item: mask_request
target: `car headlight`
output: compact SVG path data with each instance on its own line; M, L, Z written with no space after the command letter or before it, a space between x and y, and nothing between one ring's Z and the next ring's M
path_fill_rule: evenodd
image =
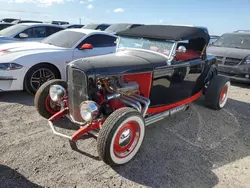
M80 113L82 118L87 122L89 122L93 120L98 117L100 113L99 110L99 106L96 102L92 101L85 101L81 103L80 108Z
M19 64L15 63L0 63L0 70L14 70L21 69L23 66Z
M64 88L60 85L52 85L51 87L50 85L49 94L52 101L56 102L60 101L64 96L65 98L66 92L65 88Z
M250 64L250 55L248 56L245 58L244 58L242 62L244 63L242 64Z

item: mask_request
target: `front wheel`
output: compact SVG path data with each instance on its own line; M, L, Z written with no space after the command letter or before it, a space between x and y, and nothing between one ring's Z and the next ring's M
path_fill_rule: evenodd
M112 113L105 121L101 127L97 141L97 147L98 153L101 159L107 164L113 166L122 165L130 161L137 153L141 145L144 138L145 130L145 125L144 120L141 114L137 111L131 108L125 107L117 110Z
M50 98L49 92L50 86L55 85L60 85L66 89L67 91L67 84L65 81L58 79L54 79L56 80L52 80L45 83L39 88L35 95L34 104L39 114L43 117L47 119L49 118L56 113L61 109L60 105L52 101Z
M230 86L230 81L228 77L216 75L216 76L213 77L209 84L208 88L207 88L205 93L206 105L210 108L216 110L222 109L226 104L228 97Z
M31 94L35 94L41 85L50 80L56 79L60 78L60 74L58 70L54 66L47 64L38 64L29 69L25 77L24 82L24 90Z

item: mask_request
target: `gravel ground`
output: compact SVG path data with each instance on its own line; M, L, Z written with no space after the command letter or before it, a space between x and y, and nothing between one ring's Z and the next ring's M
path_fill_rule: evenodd
M46 121L38 115L33 105L33 98L24 92L1 93L0 99L0 187L6 188L13 187L25 188L32 187L92 187L96 188L107 187L168 187L179 188L196 187L200 188L215 187L221 188L240 187L249 187L250 181L250 87L245 85L238 85L231 88L230 98L226 107L220 111L215 111L208 109L203 106L204 101L202 99L191 105L191 109L171 118L147 127L145 140L140 151L134 160L124 166L117 168L111 168L98 159L96 148L96 141L93 137L78 142L80 151L72 151L68 141L59 137L52 135Z

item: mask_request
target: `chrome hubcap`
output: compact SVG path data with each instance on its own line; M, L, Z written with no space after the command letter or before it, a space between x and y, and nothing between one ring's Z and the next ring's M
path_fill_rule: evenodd
M119 145L122 147L126 146L129 142L131 139L131 130L128 129L124 131L121 135L119 139Z
M220 99L219 104L222 105L224 103L227 98L228 90L228 85L225 85L222 90L220 95Z
M135 121L129 121L121 127L119 131L117 133L114 140L114 145L113 147L115 155L119 158L124 158L130 154L136 146L140 137L140 128L139 124Z

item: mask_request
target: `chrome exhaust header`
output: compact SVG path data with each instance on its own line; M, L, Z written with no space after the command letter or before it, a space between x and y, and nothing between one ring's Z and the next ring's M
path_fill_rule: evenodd
M118 98L119 100L128 105L135 108L137 111L141 112L142 111L142 107L140 103L141 102L139 102L136 100L130 97L124 96L120 96L122 97Z
M147 113L150 104L150 100L147 98L137 94L129 96L123 96L116 93L115 93L107 98L110 100L115 98L118 99L127 105L134 108L138 111L141 112L143 117L145 117ZM184 111L186 111L189 107L189 105L183 105L171 109L161 113L150 116L146 118L145 119L145 125L147 126L157 122L166 118L170 116L172 116L179 112Z
M142 113L142 116L145 117L147 113L150 104L150 100L147 98L140 95L136 94L129 96L123 96L119 94L115 93L107 97L109 100L114 99L118 99L122 102L131 107ZM160 113L145 118L145 125L147 126L149 125L157 122L175 114L179 112L184 111L188 109L189 105L182 105Z
M144 105L144 106L141 112L144 118L146 115L147 111L150 104L150 100L147 98L140 95L136 95L138 94L130 96L132 98L139 101L140 102Z

